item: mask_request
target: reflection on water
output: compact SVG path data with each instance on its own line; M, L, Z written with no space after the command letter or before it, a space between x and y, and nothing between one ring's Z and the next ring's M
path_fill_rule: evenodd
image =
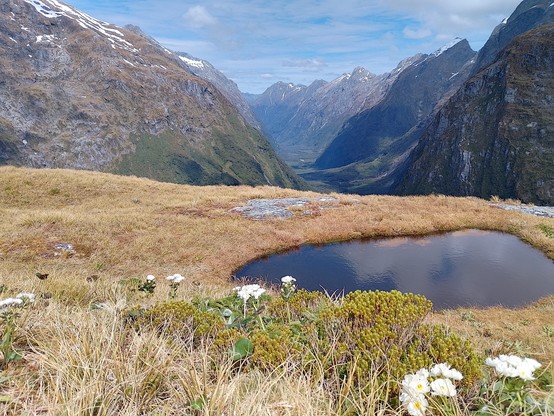
M298 286L310 290L325 290L330 293L360 290L396 290L422 294L432 301L436 309L460 306L487 306L499 304L510 307L522 305L554 292L554 263L539 251L521 242L517 237L502 233L469 230L422 238L399 238L341 243L319 246L305 246L290 252L274 255L247 265L236 274L237 278L247 277L279 283L282 276L291 275L297 279Z

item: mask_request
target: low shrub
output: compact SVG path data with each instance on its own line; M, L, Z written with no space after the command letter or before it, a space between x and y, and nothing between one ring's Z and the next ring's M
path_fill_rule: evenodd
M206 338L214 338L216 334L224 329L224 324L220 316L212 312L204 311L200 310L190 303L182 301L173 301L160 303L144 311L135 318L135 327L140 328L144 326L155 328L158 332L166 334L170 336L192 341L196 345L202 340Z
M256 284L235 288L233 294L221 299L197 299L192 303L178 301L161 303L135 315L134 322L136 327L152 327L162 333L192 341L193 346L208 345L212 362L216 363L225 355L235 363L234 371L258 371L270 373L294 369L333 386L337 393L342 391L339 400L348 400L348 396L367 389L374 399L396 407L405 406L411 414L418 414L417 406L440 408L444 405L458 414L462 401L471 402L479 395L479 381L483 376L482 369L483 359L476 354L469 341L464 340L444 327L422 324L433 306L424 296L395 291L387 292L352 292L341 298L333 298L318 292L296 291L291 277L283 284L287 286L280 297L271 296ZM437 401L426 397L427 390L410 395L412 383L418 377L426 382L420 386L430 386L433 395L440 393L448 397ZM457 382L445 380L450 376Z

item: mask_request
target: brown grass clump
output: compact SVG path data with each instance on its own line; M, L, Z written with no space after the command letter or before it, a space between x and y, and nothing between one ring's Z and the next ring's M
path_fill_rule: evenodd
M14 346L24 357L0 373L0 415L34 414L55 415L185 415L335 415L348 413L394 415L396 410L377 405L372 395L379 389L380 380L373 380L374 388L348 392L348 402L334 403L337 391L349 389L348 378L334 381L308 378L302 371L263 373L255 371L238 374L229 358L210 356L210 344L192 350L190 341L166 337L154 328L132 333L126 326L125 312L131 309L146 308L168 299L169 286L163 277L179 272L187 277L177 292L177 302L206 297L222 297L230 292L232 272L254 258L303 244L385 236L418 235L471 228L510 232L554 258L554 240L544 230L554 227L554 219L539 218L491 207L486 200L438 196L412 197L332 195L339 200L335 208L318 210L316 215L303 215L297 210L289 220L252 221L230 210L254 198L315 197L319 194L267 187L199 187L161 183L139 178L69 170L40 170L0 167L0 283L1 299L23 292L36 292L38 301L20 316ZM465 309L437 312L426 318L426 323L440 323L470 340L481 353L511 352L534 357L546 365L554 360L553 296L522 309ZM148 273L158 277L158 287L153 295L136 291L136 279L143 280ZM35 273L49 274L41 281Z

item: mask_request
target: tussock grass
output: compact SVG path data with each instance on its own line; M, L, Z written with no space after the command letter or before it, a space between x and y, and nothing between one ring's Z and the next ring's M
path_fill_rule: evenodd
M149 180L80 171L23 169L0 167L0 284L7 288L2 297L28 290L40 296L35 305L19 318L16 346L25 358L2 373L8 379L0 383L0 395L10 396L9 403L0 403L0 415L33 414L60 415L283 415L401 414L375 398L382 385L357 390L345 379L308 378L301 370L286 365L271 374L256 372L237 373L225 356L217 362L188 343L146 331L139 333L127 329L121 316L126 306L147 306L166 299L169 289L162 277L178 272L188 277L178 290L178 298L187 300L197 296L223 297L235 285L229 280L234 270L252 259L298 245L381 236L418 235L472 228L510 232L554 258L554 240L540 230L545 226L554 227L554 220L497 209L480 199L438 196L412 197L332 195L339 200L336 208L322 210L310 217L297 212L290 220L251 221L229 210L253 198L312 197L318 194L268 187L198 187L160 183ZM554 360L553 324L554 296L518 310L500 308L451 310L433 313L427 320L432 323L441 323L470 339L482 353L515 352L534 357L547 365ZM152 297L133 290L132 279L143 278L149 273L159 277L157 290ZM76 253L58 251L56 244L72 244ZM37 272L50 274L45 281L34 276Z

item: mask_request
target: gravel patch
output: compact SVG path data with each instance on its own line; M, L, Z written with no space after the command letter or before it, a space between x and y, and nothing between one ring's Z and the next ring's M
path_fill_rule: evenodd
M253 220L280 219L286 219L291 218L294 214L291 208L297 210L307 206L307 208L302 211L302 215L313 215L320 209L336 208L339 199L332 197L322 197L318 198L291 198L269 199L257 199L249 200L245 206L232 208L230 212L238 212L247 217Z
M550 206L523 206L503 204L494 204L491 206L507 210L516 211L537 216L543 217L554 218L554 207Z

